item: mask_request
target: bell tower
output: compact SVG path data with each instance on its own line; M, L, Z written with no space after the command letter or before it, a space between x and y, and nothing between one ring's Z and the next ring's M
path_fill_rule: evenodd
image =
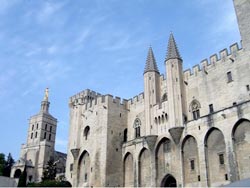
M29 181L34 181L36 182L41 181L43 174L44 169L49 159L54 158L55 139L56 135L57 123L57 119L52 116L49 112L49 104L50 106L49 97L49 92L48 87L45 91L45 94L41 104L40 112L37 114L30 117L29 121L27 137L27 142L24 144L22 144L20 157L19 162L14 165L11 173L14 178L15 170L19 169L23 171L26 167L28 176ZM21 160L23 164L19 164Z

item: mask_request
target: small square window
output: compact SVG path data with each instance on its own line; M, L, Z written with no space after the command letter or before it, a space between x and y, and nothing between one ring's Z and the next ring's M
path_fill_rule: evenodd
M220 165L224 165L224 154L219 154L219 163Z

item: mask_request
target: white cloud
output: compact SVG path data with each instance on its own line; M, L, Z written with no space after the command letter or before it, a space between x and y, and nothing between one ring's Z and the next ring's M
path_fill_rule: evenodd
M58 46L54 45L52 45L47 48L47 53L50 54L55 54L58 50Z
M53 14L54 14L63 7L64 4L63 3L59 3L45 2L43 5L43 6L40 11L41 12L38 12L37 18L40 23L44 23L45 22L50 21L51 16L53 16Z

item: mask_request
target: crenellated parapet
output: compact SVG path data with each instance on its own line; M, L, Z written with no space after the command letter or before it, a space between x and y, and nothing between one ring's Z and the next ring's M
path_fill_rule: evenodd
M117 107L121 107L125 109L127 109L127 105L128 101L125 99L121 100L121 98L119 97L114 97L114 96L109 94L103 95L94 91L92 91L88 89L87 89L83 91L71 97L70 96L69 103L70 108L77 108L81 105L83 109L87 110L94 107L98 105L103 105L103 107L108 108L109 105L116 105Z
M144 103L144 93L140 93L140 94L133 97L134 98L129 99L127 105L128 103L128 109L129 109L134 106L138 104L140 104Z
M240 48L238 43L233 43L229 48L229 52L227 48L226 48L220 51L219 54L214 54L209 57L209 60L207 59L202 60L200 63L193 66L192 69L188 69L183 72L184 76L184 80L203 74L204 75L208 74L207 70L216 69L216 66L221 65L219 64L227 61L234 62L237 58L237 56L238 52L243 48Z

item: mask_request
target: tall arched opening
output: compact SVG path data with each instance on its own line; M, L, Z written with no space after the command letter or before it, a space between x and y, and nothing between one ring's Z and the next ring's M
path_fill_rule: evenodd
M79 159L78 166L78 174L77 172L78 178L78 186L89 186L90 174L90 160L89 153L86 151L84 151L81 155Z
M21 174L21 170L19 169L17 169L14 174L14 178L20 178Z
M162 138L160 142L158 144L156 148L156 154L155 152L156 161L156 185L159 186L160 186L163 178L166 174L167 173L169 173L169 169L171 162L171 143L170 139L166 138Z
M232 133L232 136L234 148L238 170L238 173L239 179L245 179L250 177L250 164L249 160L250 152L250 121L245 119L241 119L234 125Z
M183 168L184 182L184 186L189 187L193 187L198 186L199 180L200 182L199 165L198 148L196 139L192 136L189 135L185 137L182 144L182 154Z
M223 133L218 129L216 128L211 128L207 133L205 137L205 151L207 167L207 177L208 185L211 186L219 186L225 184L228 179L228 176L226 168L227 160L226 153L226 149L224 137Z
M140 153L139 158L139 186L142 187L151 187L151 164L150 153L148 149L144 148L143 148Z
M132 154L128 152L125 156L124 159L124 187L134 187L134 173L133 162L133 158Z

